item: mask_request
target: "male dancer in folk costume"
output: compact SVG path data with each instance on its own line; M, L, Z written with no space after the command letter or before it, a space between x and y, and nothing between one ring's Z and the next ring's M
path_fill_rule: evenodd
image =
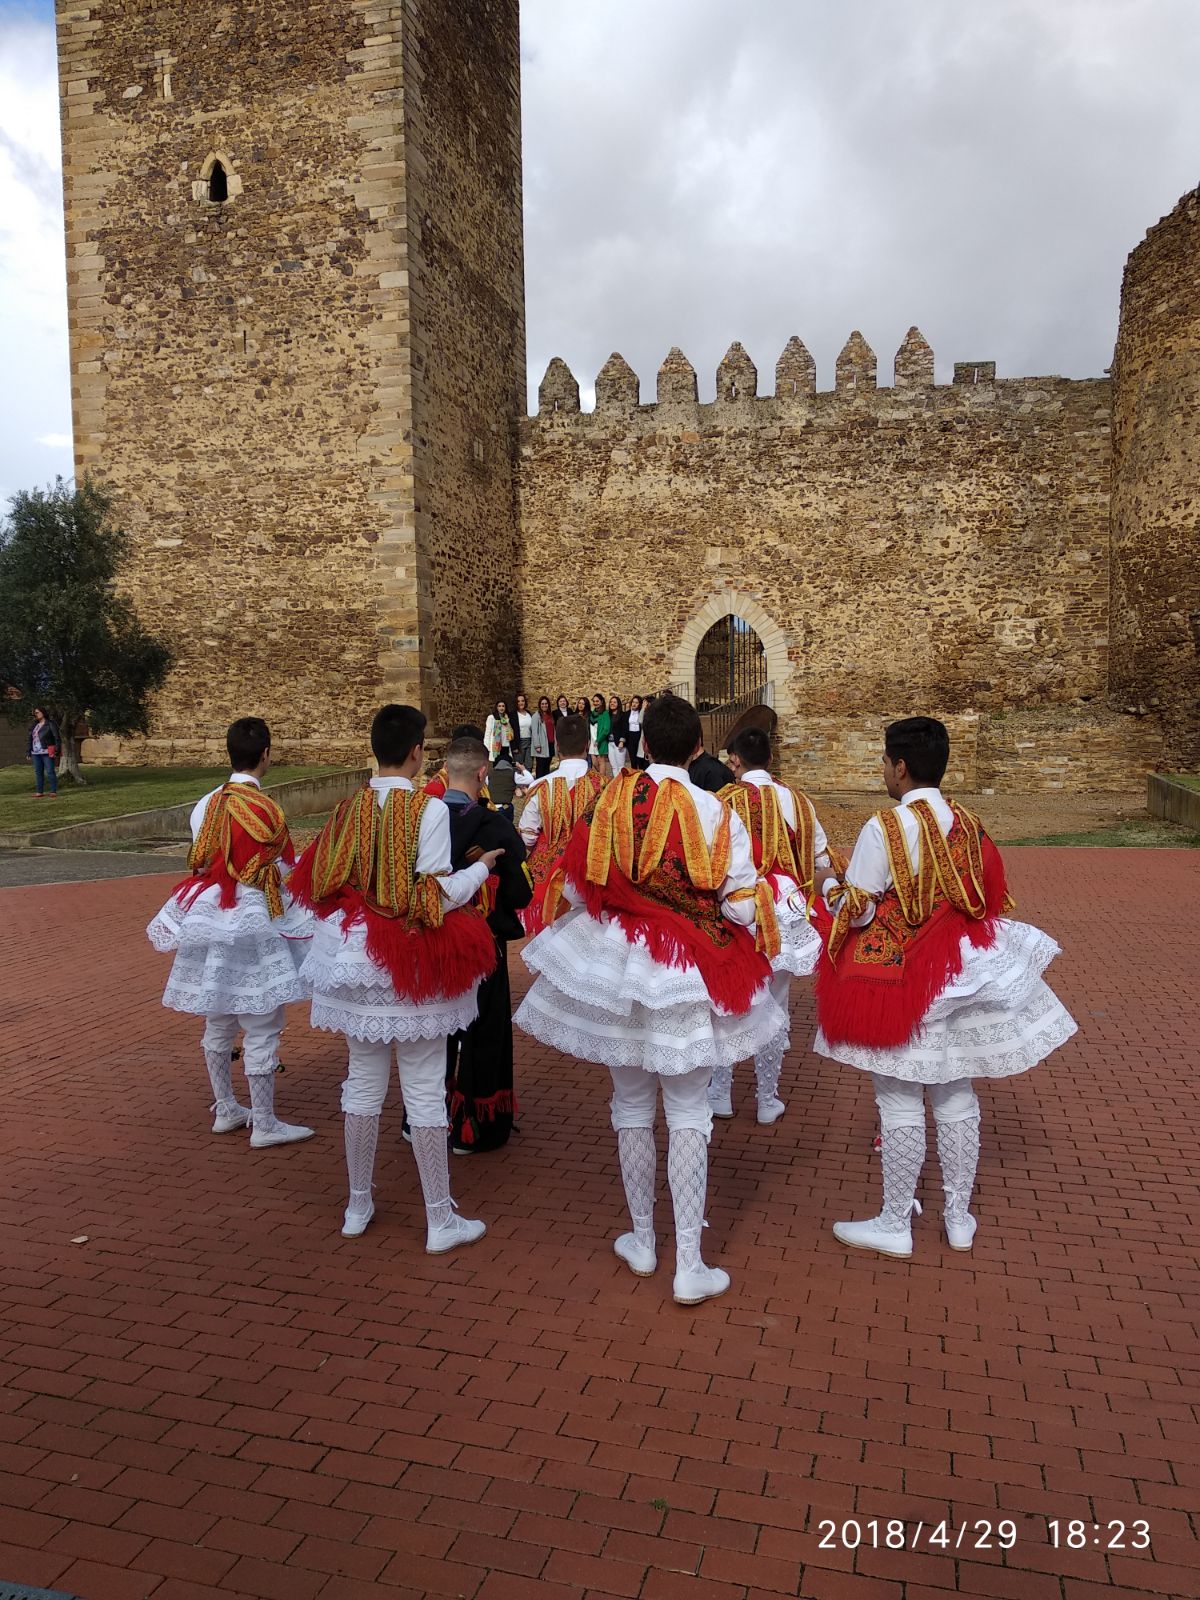
M188 857L189 877L179 885L146 930L156 950L177 952L163 996L163 1006L206 1018L202 1046L214 1100L212 1133L227 1133L251 1125L251 1147L263 1148L309 1139L313 1129L280 1121L274 1111L274 1079L286 1003L306 998L299 970L312 936L312 918L291 900L283 872L295 859L282 808L259 788L271 762L271 733L262 718L245 717L230 725L226 743L233 771L227 782L201 799L190 814L193 842ZM243 1063L252 1102L249 1109L238 1102L232 1088L231 1055L239 1027L244 1035Z
M474 902L485 915L496 946L496 968L479 986L476 1015L466 1028L451 1035L447 1046L446 1079L449 1096L452 1152L459 1155L483 1153L503 1147L512 1131L516 1110L511 993L506 941L524 936L518 912L529 904L533 891L524 844L510 820L499 811L482 805L479 798L488 769L488 750L482 739L456 738L445 753L450 785L444 800L450 811L452 864L458 870L481 858L485 850L501 850L494 872L478 892Z
M599 797L592 820L579 823L566 852L563 905L573 907L531 941L523 956L537 977L514 1019L531 1036L582 1059L608 1065L613 1085L611 1112L633 1230L615 1240L615 1253L639 1276L656 1270L654 1125L660 1084L669 1134L668 1177L674 1212L676 1245L675 1300L694 1305L729 1288L728 1273L702 1263L700 1243L707 1184L707 1150L712 1120L706 1089L713 1069L762 1051L787 1025L770 992L770 955L777 946L773 899L754 868L747 830L715 797L690 784L686 768L701 744L699 716L688 702L663 694L647 710L642 731L651 764L645 772L626 770Z
M495 945L483 916L467 904L486 880L499 852L492 849L461 873L451 871L450 812L441 800L413 790L412 780L421 769L426 718L417 708L388 704L375 716L370 737L379 772L359 794L342 803L296 866L292 892L320 918L302 974L312 990L312 1026L346 1034L350 1062L341 1094L350 1195L342 1232L349 1238L363 1233L374 1214L372 1180L380 1120L394 1051L426 1208L428 1253L439 1254L483 1236L485 1223L458 1218L450 1195L446 1141L446 1037L475 1018L477 988L495 965Z
M823 942L808 918L807 902L813 892L814 870L834 867L826 835L807 796L774 780L768 771L771 753L770 736L761 729L749 728L736 735L727 750L728 764L738 781L720 790L719 798L739 817L750 835L756 868L773 889L781 946L773 961L772 994L788 1019L790 978L808 976L815 970ZM776 1092L789 1039L786 1032L755 1056L758 1124L768 1125L776 1121L787 1108ZM714 1117L732 1118L732 1064L715 1070L708 1094Z
M1077 1026L1042 977L1060 947L1046 933L1004 915L1010 907L1001 855L976 818L939 792L949 755L948 730L934 718L916 717L893 723L884 732L884 784L898 806L867 820L841 883L831 874L817 874L824 896L817 913L828 945L816 974L817 1053L872 1073L880 1119L883 1195L882 1212L871 1220L835 1223L834 1234L844 1244L905 1258L912 1253L911 1218L926 1146L924 1095L932 1103L945 1196L944 1225L950 1247L969 1251L978 1225L969 1210L980 1146L980 1108L971 1079L1009 1077L1035 1066L1074 1034Z
M558 770L535 781L529 791L519 825L520 835L529 851L529 867L534 883L534 897L521 915L525 931L532 934L541 930L548 899L551 922L564 879L560 864L576 824L583 819L590 819L606 780L598 769L589 768L587 754L591 728L585 718L572 714L558 722L556 742L559 756Z

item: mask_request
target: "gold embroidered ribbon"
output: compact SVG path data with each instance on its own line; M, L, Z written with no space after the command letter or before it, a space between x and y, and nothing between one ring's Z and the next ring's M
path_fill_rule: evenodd
M947 802L962 831L966 857L966 878L959 872L929 802L921 800L906 808L918 823L917 858L914 864L896 809L876 813L882 832L894 889L903 917L912 928L924 924L942 899L973 920L981 920L988 914L983 881L982 826L978 818L952 800ZM873 897L861 889L843 883L830 891L830 900L836 909L828 946L830 957L836 959L853 922L873 903ZM1006 897L1004 910L1011 909L1012 901Z
M588 843L587 879L598 886L607 883L610 863L614 862L631 884L647 880L660 864L672 825L678 822L688 877L698 889L717 890L728 875L730 856L730 821L728 811L723 811L710 847L707 841L694 803L685 786L669 777L659 782L636 862L633 812L634 786L641 774L629 768L606 787L596 804Z
M441 927L443 919L443 904L437 875L415 873L420 819L431 797L423 792L390 789L381 808L375 791L368 787L341 804L319 837L313 854L311 898L318 904L346 886L361 891L371 908L387 917L402 918L411 926Z
M278 804L253 784L227 782L209 801L199 832L189 851L187 862L189 870L196 875L204 874L218 857L222 860L229 875L242 885L260 890L264 894L270 919L283 916L282 881L277 863L289 841L285 816ZM258 846L241 868L233 860L233 829L236 825Z

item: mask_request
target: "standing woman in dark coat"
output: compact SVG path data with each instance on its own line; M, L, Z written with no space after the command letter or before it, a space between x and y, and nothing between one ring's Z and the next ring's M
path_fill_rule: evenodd
M629 759L627 746L628 736L628 713L624 710L621 697L614 694L609 697L608 706L610 725L609 760L612 776L616 777L625 767Z
M57 796L57 783L56 762L61 746L59 730L41 707L34 707L34 720L29 731L27 755L33 764L36 786L36 797L43 797L45 783L48 779L51 798Z

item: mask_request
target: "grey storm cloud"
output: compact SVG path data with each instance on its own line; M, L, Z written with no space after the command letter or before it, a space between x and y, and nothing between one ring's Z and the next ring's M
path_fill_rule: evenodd
M587 390L609 352L618 348L641 375L645 400L667 348L678 344L698 368L702 397L712 394L714 368L732 339L745 344L769 393L775 361L789 334L798 333L817 357L819 387L832 387L834 358L851 330L859 327L878 354L881 383L890 381L892 355L913 322L934 346L941 382L955 360L995 359L1000 375L1099 375L1112 358L1123 260L1149 227L1200 179L1200 6L1189 0L715 0L609 0L599 8L526 0L522 8L529 364L532 390L551 355L562 355Z

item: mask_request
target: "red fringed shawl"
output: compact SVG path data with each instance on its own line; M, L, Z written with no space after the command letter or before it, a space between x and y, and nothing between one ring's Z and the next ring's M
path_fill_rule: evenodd
M201 826L188 855L189 876L176 887L174 894L181 906L189 906L206 888L215 885L219 888L219 904L226 910L235 904L238 884L262 890L272 920L284 914L279 860L290 864L295 858L284 814L278 803L254 784L229 781L210 798Z
M756 948L754 936L722 915L718 892L728 873L730 846L729 815L723 816L710 847L686 787L668 778L658 785L643 772L627 770L609 784L598 801L591 822L584 821L574 831L564 857L564 871L591 916L607 915L618 923L629 940L641 939L653 959L663 965L698 968L714 1005L730 1014L745 1012L771 976L770 960Z
M437 876L415 873L421 816L430 799L427 794L404 790L390 790L381 808L375 791L368 787L341 804L323 830L302 855L287 885L292 897L324 919L341 911L346 927L365 921L368 957L387 972L399 996L414 1003L459 997L495 969L496 945L482 913L470 906L445 913Z
M976 817L950 800L954 820L948 835L943 836L928 802L918 801L908 808L922 829L914 868L903 830L894 810L878 813L891 866L892 884L877 902L874 918L863 927L853 928L850 921L865 910L871 898L852 885L840 885L833 915L819 898L815 904L817 923L827 945L816 974L815 995L819 1023L828 1041L877 1048L897 1048L912 1042L933 1002L963 970L962 936L977 948L987 948L995 941L997 920L1011 907L1001 856Z

